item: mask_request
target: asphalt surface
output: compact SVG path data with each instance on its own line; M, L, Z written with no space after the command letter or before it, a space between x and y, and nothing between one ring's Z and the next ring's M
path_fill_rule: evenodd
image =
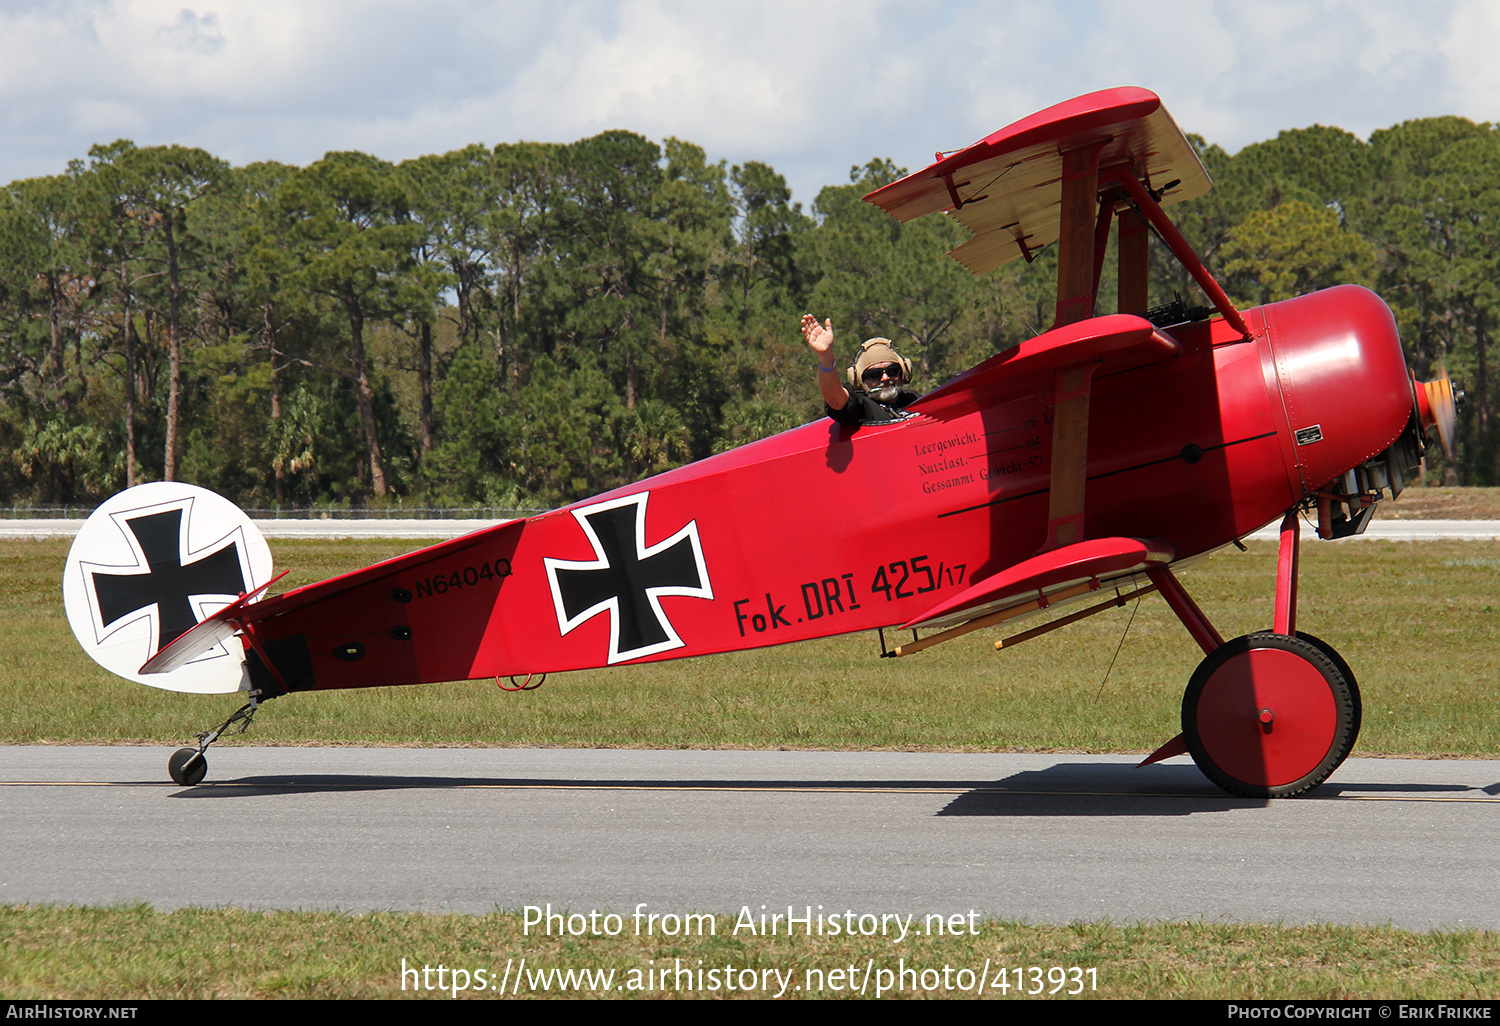
M187 905L485 912L546 903L576 911L733 912L749 909L967 914L1046 922L1182 919L1500 929L1500 873L1494 848L1500 811L1500 761L1349 760L1324 787L1302 798L1258 802L1224 796L1182 758L1136 771L1130 758L1072 755L489 749L215 748L206 783L188 790L166 780L167 748L0 746L0 903L104 903L146 901L163 910Z

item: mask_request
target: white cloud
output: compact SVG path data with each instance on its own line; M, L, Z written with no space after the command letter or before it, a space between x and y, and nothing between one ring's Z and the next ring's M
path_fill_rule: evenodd
M816 131L819 114L837 96L868 88L878 102L882 80L871 66L870 49L878 41L880 4L847 2L812 5L785 0L758 6L667 3L656 0L625 0L612 23L603 26L568 17L503 99L531 131L564 123L590 131L629 125L711 144L774 146L783 133Z
M0 163L3 179L58 171L94 143L128 135L141 144L176 142L205 148L237 163L264 158L305 164L331 149L360 149L394 160L482 141L571 140L613 127L694 141L715 159L767 161L788 176L803 202L822 184L846 181L849 167L880 155L917 168L937 149L963 146L1039 108L1095 89L1135 83L1158 91L1183 127L1233 149L1317 121L1361 133L1409 118L1456 112L1478 120L1500 120L1500 73L1490 58L1500 40L1500 8L1481 0L1418 8L1401 0L1266 0L1239 2L1088 0L995 4L974 0L778 0L708 4L685 0L578 0L549 7L524 2L277 0L75 0L0 7L0 120L8 132Z
M1449 23L1449 30L1442 44L1442 51L1451 64L1447 91L1452 99L1450 112L1476 121L1500 122L1500 66L1495 59L1496 46L1500 39L1500 8L1487 0L1470 0L1457 6Z
M147 121L142 112L129 104L111 100L99 100L88 98L80 98L71 104L70 126L75 134L101 141L110 141L136 133L147 127Z
M215 12L210 11L201 16L191 9L183 8L179 12L175 22L158 29L155 35L181 50L188 50L210 55L219 53L224 47L224 38L220 28L218 16Z

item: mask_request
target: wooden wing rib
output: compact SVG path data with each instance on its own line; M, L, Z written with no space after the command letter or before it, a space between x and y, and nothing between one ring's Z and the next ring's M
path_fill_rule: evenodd
M1025 257L1059 239L1065 152L1099 146L1098 168L1127 165L1136 179L1161 184L1178 181L1160 200L1165 205L1206 194L1212 183L1198 156L1154 93L1133 86L1097 92L1042 110L865 197L901 221L946 210L975 235L950 254L978 275L1019 257Z

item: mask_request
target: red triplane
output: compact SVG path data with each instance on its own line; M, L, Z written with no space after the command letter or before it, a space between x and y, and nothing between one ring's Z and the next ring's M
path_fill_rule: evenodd
M903 657L970 632L1065 603L1094 600L1083 611L1019 636L1024 638L1158 590L1206 654L1185 690L1181 733L1146 760L1189 752L1208 778L1237 795L1289 796L1322 783L1352 749L1361 720L1355 676L1332 646L1295 629L1299 512L1315 511L1320 538L1360 533L1385 490L1397 495L1418 466L1429 426L1449 445L1456 405L1449 382L1413 383L1390 310L1374 293L1349 285L1250 310L1237 310L1162 211L1162 205L1203 195L1211 181L1155 94L1126 87L1091 94L1039 112L866 197L899 220L947 212L974 232L952 255L978 274L1058 243L1056 323L1050 331L994 356L911 404L896 422L845 427L825 419L544 515L499 525L321 583L260 599L270 567L243 566L225 587L186 580L212 549L188 537L195 499L158 493L113 499L103 528L124 539L130 556L90 559L81 534L69 566L70 618L86 647L135 623L134 677L179 690L247 690L251 701L224 725L246 722L260 700L288 692L505 677L695 656L893 626L930 632L885 654ZM1174 570L1279 519L1282 526L1273 629L1226 642L1180 584ZM1214 308L1147 307L1147 254L1153 233L1189 271ZM1118 313L1095 315L1106 240L1119 221ZM173 779L196 784L219 728L172 757ZM172 683L219 652L234 666L213 683Z

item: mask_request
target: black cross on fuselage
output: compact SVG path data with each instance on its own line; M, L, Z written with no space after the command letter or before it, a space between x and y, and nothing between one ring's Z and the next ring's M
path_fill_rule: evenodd
M188 598L193 595L238 595L245 591L237 542L232 541L200 560L184 565L181 561L180 523L183 510L179 508L127 519L125 523L137 539L148 566L148 573L114 574L90 571L102 623L106 629L123 617L154 604L157 608L158 652L197 623L197 617Z
M643 558L637 551L637 518L644 515L643 504L632 503L583 515L597 539L598 555L606 565L587 569L559 567L553 568L560 604L569 623L588 610L612 598L617 599L617 658L627 658L642 650L657 650L672 640L666 624L653 607L647 592L664 588L703 589L693 537L684 537L668 548Z

